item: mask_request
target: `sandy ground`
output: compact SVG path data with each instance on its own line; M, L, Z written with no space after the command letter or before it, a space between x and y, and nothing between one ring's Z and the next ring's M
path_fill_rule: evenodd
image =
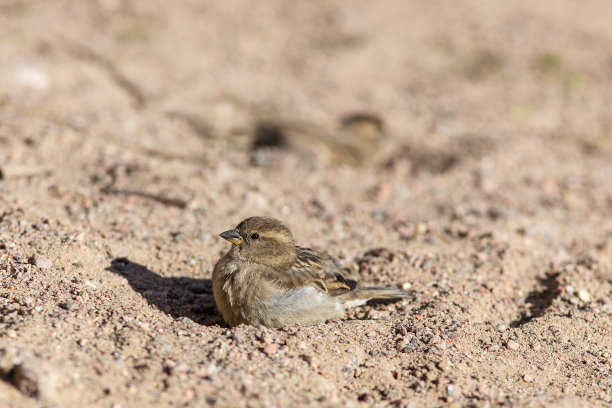
M542 2L420 1L219 2L8 0L0 2L0 395L0 407L67 407L218 406L222 407L357 406L494 406L565 407L612 406L612 3L604 0ZM343 320L277 330L245 326L227 328L215 310L209 277L216 261L229 245L216 235L252 215L272 215L287 222L299 244L329 251L340 259L349 276L366 284L404 287L412 298L398 303L369 305L354 310Z

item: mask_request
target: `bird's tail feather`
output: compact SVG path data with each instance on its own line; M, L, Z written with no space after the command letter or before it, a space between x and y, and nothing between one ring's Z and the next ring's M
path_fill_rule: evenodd
M356 287L356 288L339 296L347 307L352 307L365 304L368 301L373 299L398 300L409 297L409 293L400 289L385 287Z

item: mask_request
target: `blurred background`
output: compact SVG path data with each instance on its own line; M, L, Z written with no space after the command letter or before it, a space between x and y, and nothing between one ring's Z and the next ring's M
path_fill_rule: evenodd
M534 214L525 207L557 204L568 209L609 208L609 192L596 190L609 175L609 167L596 165L610 157L612 133L612 27L609 23L612 7L608 1L537 3L527 1L505 2L367 2L260 2L144 1L101 0L76 2L6 0L0 6L0 107L0 161L4 178L37 177L42 184L24 184L36 192L43 187L57 199L58 210L94 225L119 206L151 201L197 222L193 229L218 230L256 212L315 220L335 224L340 239L348 232L350 221L363 216L381 225L380 234L399 223L414 226L445 214L456 220L464 207L497 214ZM33 195L32 208L51 202ZM147 209L136 218L153 217L155 210ZM184 218L172 228L185 227Z
M214 139L232 149L248 149L261 137L259 145L286 144L328 160L361 164L378 151L378 144L395 143L426 149L427 143L465 140L478 144L530 136L573 142L577 148L596 149L609 143L612 126L611 92L612 58L610 49L612 5L605 1L561 1L549 4L462 1L406 2L400 1L366 2L257 2L149 1L96 0L79 2L5 0L0 6L2 28L0 94L6 122L20 113L48 123L64 123L78 130L83 138L112 137L137 146L179 147L183 143L197 144L197 138ZM382 123L391 141L367 141L375 147L360 151L360 132L343 132L342 120L353 115L366 115L368 125ZM341 150L357 149L348 155Z
M301 222L313 219L318 232L334 228L333 241L354 235L356 248L371 241L387 242L389 228L409 238L434 226L440 216L448 217L437 228L448 229L447 221L460 222L468 230L483 213L515 221L517 214L530 217L557 207L560 221L568 216L564 211L610 210L608 181L612 134L612 27L609 23L612 7L608 1L537 3L527 1L482 3L477 1L288 2L119 1L4 1L0 6L0 115L0 162L4 179L15 180L28 207L53 209L98 230L106 230L110 221L140 236L144 220L152 224L146 234L156 234L157 223L195 235L225 230L246 216L263 213L292 219L301 235L312 233Z

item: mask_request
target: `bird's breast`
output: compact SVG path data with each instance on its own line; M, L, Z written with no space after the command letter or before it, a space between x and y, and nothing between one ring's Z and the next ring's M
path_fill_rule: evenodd
M276 295L280 289L266 278L266 271L263 266L255 263L246 262L228 257L222 260L217 264L213 273L213 292L217 306L227 323L232 326L242 323L261 324L261 314L270 298Z

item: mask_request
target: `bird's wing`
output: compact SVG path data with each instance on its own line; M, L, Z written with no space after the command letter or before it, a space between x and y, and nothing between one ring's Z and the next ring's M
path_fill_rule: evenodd
M342 274L338 269L339 265L335 259L324 253L308 248L296 247L297 255L297 260L285 276L286 276L282 283L286 286L293 288L308 286L312 286L319 290L332 296L336 296L349 291L355 286L346 280Z

